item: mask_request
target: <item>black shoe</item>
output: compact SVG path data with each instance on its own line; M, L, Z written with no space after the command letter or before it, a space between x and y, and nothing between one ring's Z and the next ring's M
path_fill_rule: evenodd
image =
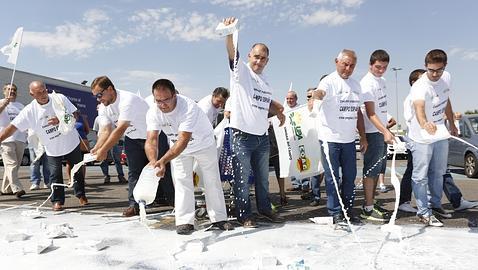
M451 213L447 211L442 208L432 208L433 214L437 216L439 216L445 218L451 218L452 216L452 214Z
M128 183L128 180L122 175L118 175L118 179L120 184L123 184Z
M108 175L109 176L105 176L104 179L104 184L109 184L110 182L110 176Z
M319 200L314 200L308 205L314 207L319 206L320 202Z
M176 230L177 234L184 235L191 235L194 230L194 226L190 224L184 224L176 226Z
M226 231L233 230L234 230L234 226L230 223L226 221L218 221L220 222L216 222L212 223L213 228L217 228L217 229Z
M16 191L15 195L17 198L21 198L22 196L26 194L27 193L23 190L21 190L17 192Z

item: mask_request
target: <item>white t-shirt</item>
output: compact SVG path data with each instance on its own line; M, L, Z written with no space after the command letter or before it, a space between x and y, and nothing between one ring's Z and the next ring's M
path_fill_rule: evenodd
M10 124L12 120L16 118L20 112L25 106L24 105L20 103L15 101L16 102L10 102L0 114L0 132ZM3 142L13 142L15 141L26 142L27 137L27 133L18 130L13 133L13 135L5 139Z
M360 84L355 80L351 78L345 80L340 77L336 71L335 71L320 81L318 89L323 90L327 93L323 98L323 102L318 115L319 120L318 123L319 139L327 142L346 143L354 142L356 137L357 115L361 103L360 96Z
M451 76L446 70L444 72L439 80L435 82L430 81L427 75L421 76L413 85L409 94L411 102L410 103L413 109L413 102L420 100L425 101L425 114L428 122L432 122L438 125L444 125L444 114L448 101L450 90ZM436 140L425 139L421 136L421 128L416 117L416 113L413 113L410 123L409 137L413 140L420 143L431 143Z
M12 122L13 125L19 130L23 132L30 128L31 128L38 137L40 141L44 146L48 156L56 157L65 155L73 151L77 147L80 142L78 132L74 130L63 135L59 130L59 125L48 125L48 119L52 118L55 114L52 104L52 98L50 93L49 95L49 100L47 104L41 105L35 100L26 106ZM56 93L62 100L66 110L71 114L77 110L77 109L64 95Z
M145 100L149 107L149 108L154 107L156 107L156 103L155 102L154 97L152 94L148 96L143 100Z
M214 123L221 109L220 107L218 108L215 107L212 103L212 95L209 95L203 98L197 103L199 107L206 115L210 122L210 123Z
M107 106L100 104L98 115L101 120L99 124L102 126L106 124L111 124L116 128L118 121L128 121L130 125L125 131L124 136L134 139L146 139L146 114L149 107L147 103L139 96L130 92L121 90L116 90L117 96L115 102Z
M403 105L403 113L404 119L408 129L409 131L410 127L411 121L413 117L415 114L414 108L412 103L410 93L409 93L405 99Z
M368 72L362 79L360 82L362 98L364 104L361 108L364 117L365 133L375 133L379 131L375 126L370 120L367 115L365 107L365 102L374 102L375 113L384 127L387 127L387 99L385 79L381 77L375 77L372 73Z
M247 64L239 60L237 65L238 71L238 77L234 76L232 69L230 72L230 81L231 97L228 106L231 112L230 122L230 126L247 133L257 135L262 135L266 134L269 126L268 121L268 114L270 103L272 99L272 89L269 84L268 84L264 75L254 73Z
M199 108L195 101L187 97L178 94L176 107L172 112L164 113L156 106L150 108L147 113L147 131L162 131L167 135L170 147L178 140L178 131L191 132L192 136L186 148L181 154L187 154L210 147L215 147L215 142L213 128L204 112Z

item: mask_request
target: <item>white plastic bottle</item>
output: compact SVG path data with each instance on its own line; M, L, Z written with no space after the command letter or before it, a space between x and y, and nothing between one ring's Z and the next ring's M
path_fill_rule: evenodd
M151 204L154 200L156 196L157 189L160 178L156 176L157 169L149 165L144 167L133 191L133 195L135 200L139 205L140 209L140 218L143 222L146 216L145 206Z

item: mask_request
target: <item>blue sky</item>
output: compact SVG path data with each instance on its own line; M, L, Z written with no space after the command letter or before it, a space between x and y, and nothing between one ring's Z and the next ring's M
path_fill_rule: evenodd
M7 44L18 26L26 28L17 68L21 70L75 82L90 81L98 75L108 75L118 88L148 95L152 84L157 78L170 78L183 94L198 99L208 94L217 86L228 86L229 79L224 40L215 35L214 30L221 18L234 15L240 19L239 49L244 57L253 42L263 42L269 45L271 51L269 64L265 71L274 89L274 98L283 101L290 83L299 94L299 102L304 102L306 88L317 85L320 75L334 71L334 58L342 48L354 49L358 55L358 64L353 76L358 81L367 72L369 53L378 48L387 50L391 56L390 66L403 68L398 73L398 100L396 95L395 74L391 69L385 74L388 84L389 109L395 117L397 100L402 115L401 105L409 89L408 76L413 69L423 67L426 52L434 48L442 48L449 53L448 71L452 74L453 86L452 103L456 112L478 108L478 92L473 79L477 70L478 54L477 15L478 1L412 0L395 1L361 0L219 0L161 1L145 0L93 1L53 0L35 1L18 0L9 2L0 19L0 43ZM4 59L3 66L11 67Z

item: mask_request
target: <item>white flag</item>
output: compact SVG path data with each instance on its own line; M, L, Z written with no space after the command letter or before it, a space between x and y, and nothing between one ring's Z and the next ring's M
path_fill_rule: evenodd
M19 27L16 31L12 39L11 43L1 48L0 50L4 55L9 56L7 60L7 62L15 65L16 64L22 38L23 32L23 27Z

